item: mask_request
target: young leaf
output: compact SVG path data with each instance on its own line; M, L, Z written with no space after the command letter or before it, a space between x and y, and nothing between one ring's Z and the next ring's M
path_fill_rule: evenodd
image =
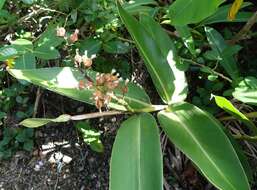
M92 99L93 89L87 89L79 90L79 81L85 78L84 77L83 74L76 69L67 67L52 67L54 68L49 68L26 70L19 70L11 69L7 71L17 79L18 79L27 81L42 87L60 94L74 99L80 101L94 105L94 101ZM123 95L120 91L115 92L116 96L122 100L124 99L127 105L124 105L118 102L112 101L109 105L109 107L120 110L125 111L129 108L133 111L137 111L152 110L154 109L150 102L149 98L143 89L132 83L128 83L128 92ZM96 79L96 72L92 71L88 71L88 75L92 79Z
M188 103L180 103L182 104L175 105L167 110L163 111L158 114L158 118L162 127L173 143L194 162L209 181L215 185L218 189L231 190L250 190L250 189L247 177L235 151L228 138L223 131L219 122L208 113Z
M213 50L216 51L216 52L222 60L221 59L220 63L225 70L230 76L233 80L235 80L240 77L239 72L239 70L237 66L236 62L233 56L234 55L231 55L223 54L224 50L225 50L230 46L228 46L223 38L220 33L219 33L215 30L214 29L209 27L205 27L206 35L207 33L207 38Z
M79 130L82 134L83 139L85 143L89 145L91 149L95 151L100 153L104 151L104 147L100 139L100 137L101 133L96 130L91 128L88 122L80 122L76 124L76 128L79 129Z
M254 123L250 120L242 113L229 101L225 98L220 96L214 96L216 104L221 108L233 116L241 121L247 126L248 126L255 136L256 134L257 136L257 129Z
M163 174L162 159L160 142L158 130L156 122L154 118L149 114L141 114L132 117L125 121L119 130L114 143L112 152L110 174L110 186L109 190L163 190Z
M222 4L225 0L213 0L209 1L203 0L175 0L177 1L173 2L169 8L169 14L171 21L172 25L178 26L182 26L193 23L197 23L201 21L211 15L217 10L218 6Z
M128 52L130 48L129 45L129 44L121 42L122 41L116 40L112 40L114 41L110 41L103 44L103 48L105 51L105 52L113 54L123 54Z
M186 25L184 26L175 26L176 30L178 31L179 35L182 39L185 45L193 56L197 55L196 54L195 46L194 42L193 37L191 34L190 28Z
M71 116L64 114L66 115L61 115L58 117L54 119L44 118L32 118L26 119L19 123L20 125L30 128L37 128L48 124L53 122L56 123L68 122L69 121Z
M174 50L173 44L166 33L162 29L157 23L150 18L146 16L146 20L142 21L151 24L149 25L145 25L138 22L135 18L131 16L118 4L118 8L120 17L130 33L136 44L148 70L150 74L154 84L160 96L165 103L169 103L178 102L184 100L186 96L187 86L185 79L184 72L180 71L177 67L176 62L176 53Z
M239 83L235 89L235 90L233 93L234 98L235 98L240 101L246 103L253 105L257 105L257 78L249 76L245 78L241 81Z

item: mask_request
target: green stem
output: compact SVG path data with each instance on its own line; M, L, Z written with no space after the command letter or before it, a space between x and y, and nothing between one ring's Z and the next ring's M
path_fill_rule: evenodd
M234 135L234 138L238 140L244 140L252 142L256 142L257 140L257 136L253 136L243 135Z

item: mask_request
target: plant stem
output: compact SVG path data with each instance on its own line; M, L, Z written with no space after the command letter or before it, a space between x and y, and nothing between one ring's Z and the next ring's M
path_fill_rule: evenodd
M243 135L238 134L240 135L233 135L235 139L240 140L244 140L248 141L255 142L257 141L257 136L253 136Z
M256 22L257 20L257 10L244 26L235 36L230 42L230 44L234 44L243 39L244 39L245 36L250 30Z
M229 78L218 72L214 71L214 70L209 67L196 62L190 59L180 58L183 60L188 62L192 64L200 67L205 68L211 69L211 70L213 73L214 74L215 74L220 77L229 82L232 83L232 80Z
M34 106L33 113L33 117L36 117L37 112L40 99L40 98L42 94L40 88L40 86L37 90L35 103Z
M105 112L99 112L84 114L80 115L70 116L70 120L76 121L80 120L84 120L89 119L103 117L107 116L120 115L127 114L131 114L134 112L122 111L107 111ZM167 108L167 106L165 105L155 105L154 104L153 109L145 110L145 112L154 112L163 110Z
M106 112L98 112L86 114L79 115L73 116L72 115L70 119L74 121L83 120L102 117L106 116L119 115L130 113L129 112L115 111L108 111Z
M248 113L244 113L244 115L248 118L257 118L257 112L252 112ZM222 117L218 119L221 121L235 120L236 118L232 116L225 116L227 117Z

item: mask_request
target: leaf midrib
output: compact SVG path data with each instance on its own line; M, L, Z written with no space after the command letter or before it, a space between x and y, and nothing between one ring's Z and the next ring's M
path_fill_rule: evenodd
M172 113L170 113L173 117L174 120L178 120L176 121L179 122L192 138L194 142L198 145L200 149L203 153L205 156L210 162L214 167L216 170L220 175L232 188L232 189L237 190L234 186L234 185L229 182L229 181L216 164L208 154L202 146L198 141L193 132L188 128L187 127L176 114ZM217 185L216 182L209 178L208 175L205 176L214 184L215 184L218 188L223 189ZM201 171L204 173L205 173L202 169ZM212 118L210 118L207 116L210 120ZM214 123L215 125L217 124L215 123ZM241 164L240 165L241 167Z

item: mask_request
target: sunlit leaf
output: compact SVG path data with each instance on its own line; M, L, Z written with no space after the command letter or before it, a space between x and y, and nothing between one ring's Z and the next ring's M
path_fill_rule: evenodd
M173 143L194 162L204 176L219 189L230 190L250 190L248 180L243 168L233 147L228 138L225 134L220 123L212 116L208 113L188 103L181 103L159 113L158 116L160 123L165 132Z
M171 20L171 24L177 26L182 26L193 23L197 23L201 21L211 15L217 10L218 6L224 2L224 0L213 0L209 1L205 0L176 0L170 5L169 10L169 15Z
M158 130L156 122L154 118L149 114L141 114L139 115L133 116L124 122L119 130L114 143L112 152L110 174L110 186L109 190L163 190L163 177L162 158L160 142Z
M214 96L216 104L221 108L230 114L244 123L245 123L245 125L249 127L256 136L257 134L257 129L254 123L249 119L235 107L234 106L230 101L223 97L219 96Z
M233 96L238 100L242 102L247 103L253 105L257 105L257 78L249 76L249 77L244 78L242 81L241 80L235 89L234 93L233 91Z
M187 85L184 72L178 69L180 63L177 58L174 46L171 40L167 34L163 30L158 23L155 22L152 18L148 16L144 16L140 23L133 17L129 15L126 11L122 9L118 3L119 14L135 42L140 53L150 74L154 84L160 96L165 103L172 103L181 101L185 99L187 95Z
M74 68L64 67L55 67L53 68L49 68L26 70L8 70L10 74L18 79L27 81L42 87L60 94L74 99L80 101L94 105L94 102L92 98L93 90L91 89L87 89L79 90L79 81L85 78L84 77L83 74ZM149 98L143 89L132 83L128 83L128 92L124 94L119 90L115 91L115 95L122 101L118 102L114 100L109 104L109 107L112 108L125 111L129 109L131 111L135 111L154 110L154 108L151 104ZM96 72L92 71L88 71L87 74L94 80L96 77Z
M214 29L209 27L205 27L207 38L213 51L215 51L218 56L219 54L219 59L221 59L220 63L221 65L234 81L240 77L239 72L239 68L238 70L237 64L233 55L229 54L224 54L224 51L229 47L226 43L224 39L219 32Z

